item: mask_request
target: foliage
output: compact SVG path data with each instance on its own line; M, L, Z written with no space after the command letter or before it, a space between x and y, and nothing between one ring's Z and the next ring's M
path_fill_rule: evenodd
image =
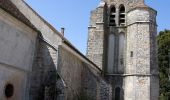
M170 100L169 96L170 98L170 80L168 76L169 74L169 68L170 70L169 65L169 58L168 54L170 53L170 30L163 30L165 31L161 31L158 36L157 38L158 46L158 59L159 69L160 85L160 100L167 100L169 99Z

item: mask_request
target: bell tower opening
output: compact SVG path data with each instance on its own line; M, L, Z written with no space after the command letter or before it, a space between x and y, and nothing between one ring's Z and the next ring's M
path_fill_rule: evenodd
M116 26L116 19L115 21L116 17L116 10L115 6L112 6L110 10L110 21L109 26Z
M125 26L125 9L124 5L120 5L119 10L119 26Z

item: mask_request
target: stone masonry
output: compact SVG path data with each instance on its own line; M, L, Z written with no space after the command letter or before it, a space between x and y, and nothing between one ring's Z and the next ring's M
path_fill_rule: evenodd
M157 26L156 25L156 16L157 12L151 8L145 5L143 0L101 0L99 6L91 12L90 23L88 30L88 38L87 57L81 53L59 32L39 15L27 4L22 0L0 0L0 76L0 100L158 100L159 92L159 84L157 60L156 39Z
M56 30L32 9L22 0L0 0L0 33L1 39L0 46L1 44L0 53L0 91L0 100L97 100L110 100L110 86L105 80L102 76L102 71L93 62L88 59L82 54L66 39Z
M88 38L87 57L99 66L104 72L105 79L112 85L112 100L158 100L159 92L159 82L157 61L156 46L156 37L157 31L156 16L157 12L151 8L145 5L143 0L101 0L99 6L94 10L91 13L89 28Z

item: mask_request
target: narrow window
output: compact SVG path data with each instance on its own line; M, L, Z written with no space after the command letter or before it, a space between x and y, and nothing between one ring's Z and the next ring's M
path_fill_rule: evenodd
M125 26L125 9L124 5L120 5L119 12L119 26Z
M110 10L110 21L109 25L112 26L116 26L115 18L116 16L116 9L113 5Z
M120 88L118 86L115 90L115 100L120 100Z
M130 52L130 57L133 57L133 51Z
M5 91L4 91L6 98L9 98L13 96L14 92L14 88L12 84L7 84L5 87Z

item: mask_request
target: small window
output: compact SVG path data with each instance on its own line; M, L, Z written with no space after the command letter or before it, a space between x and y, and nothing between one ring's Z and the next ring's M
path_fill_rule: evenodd
M119 26L124 26L125 24L125 9L124 5L120 5L119 10Z
M133 57L133 51L130 52L130 57Z
M14 88L12 84L7 84L5 87L5 91L4 91L6 99L7 98L9 98L13 96L14 92Z
M112 26L116 26L116 20L115 22L116 14L116 9L113 5L110 10L110 21L109 25Z

